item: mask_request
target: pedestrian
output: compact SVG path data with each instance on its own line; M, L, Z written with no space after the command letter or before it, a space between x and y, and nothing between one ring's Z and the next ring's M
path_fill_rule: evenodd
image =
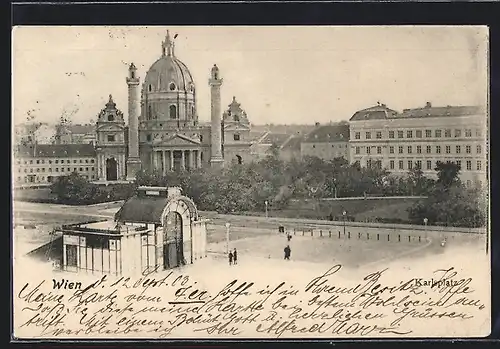
M229 258L229 265L232 265L233 263L233 253L231 252L230 251L228 256Z
M288 244L284 249L284 254L285 254L284 258L285 260L289 260L290 258L291 252L291 250Z
M237 251L235 247L234 249L233 256L234 263L236 266L237 262Z

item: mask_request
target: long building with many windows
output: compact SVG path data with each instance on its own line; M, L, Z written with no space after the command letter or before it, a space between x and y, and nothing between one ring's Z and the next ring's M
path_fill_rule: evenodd
M51 183L59 176L69 175L73 172L77 172L85 178L89 180L97 180L96 150L92 144L62 144L58 145L48 144L30 144L32 145L20 146L17 148L15 153L13 178L16 184Z
M483 109L476 106L458 106L434 107L428 102L424 108L406 109L400 113L382 104L356 112L350 119L350 162L357 162L362 166L376 166L380 168L384 168L397 175L403 175L415 167L420 168L426 176L435 176L436 162L450 162L457 163L461 168L461 179L469 186L482 186L487 182L486 115Z

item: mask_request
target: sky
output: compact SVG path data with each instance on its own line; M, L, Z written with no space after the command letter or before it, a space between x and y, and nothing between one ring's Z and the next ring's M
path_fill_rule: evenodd
M125 81L131 61L137 66L141 84L149 67L161 56L161 43L169 29L172 36L178 34L175 40L175 55L191 70L197 89L197 109L201 121L210 121L210 92L208 81L211 67L216 63L224 80L221 92L223 111L235 96L253 124L306 124L335 122L349 119L356 111L382 103L395 110L423 107L428 100L434 106L459 105L485 105L488 91L487 64L488 31L486 27L460 26L324 27L320 26L294 27L93 27L32 26L13 28L13 123L24 122L29 114L41 122L55 123L62 115L71 115L73 123L85 123L95 119L111 93L119 109L127 115L127 86Z

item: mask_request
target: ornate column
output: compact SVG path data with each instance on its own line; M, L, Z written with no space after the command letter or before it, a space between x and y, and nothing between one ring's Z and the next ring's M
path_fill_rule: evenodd
M138 123L140 112L139 79L136 74L137 69L132 62L129 68L129 74L126 80L128 87L128 148L127 171L127 180L134 180L136 174L141 168L141 161L139 155Z
M174 150L170 150L170 170L173 171L174 169Z
M201 168L202 167L201 156L201 150L197 150L197 168Z
M222 134L221 123L222 119L221 108L221 96L220 91L223 80L220 76L219 69L215 64L211 71L211 76L209 80L209 84L211 88L211 152L210 163L212 167L223 167L224 161L222 151Z

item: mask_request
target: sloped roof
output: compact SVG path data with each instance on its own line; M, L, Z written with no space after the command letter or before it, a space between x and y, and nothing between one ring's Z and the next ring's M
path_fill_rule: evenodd
M282 150L289 150L296 151L300 151L300 145L302 142L304 138L303 136L293 136L282 146Z
M430 103L424 107L420 108L406 109L401 113L386 107L384 104L372 107L358 111L351 117L350 121L373 120L387 119L410 118L437 117L454 117L472 115L478 114L482 112L482 108L478 106L456 106L432 107Z
M334 142L349 141L349 125L326 125L318 127L312 131L305 137L304 142L311 142L315 143L324 142Z
M73 124L75 125L70 125L66 128L73 134L84 134L91 133L95 132L95 125L91 125L89 124L85 125L77 124Z
M161 218L163 211L169 200L167 197L155 196L133 196L125 202L118 212L115 215L115 221L122 222L145 223L150 223L161 224Z
M280 146L291 136L288 134L269 133L259 142L262 144L275 144L279 146Z
M17 153L19 157L96 157L96 152L94 146L91 144L59 144L55 145L49 144L40 144L34 145L30 144L30 145L19 146L18 149L18 153Z
M445 116L453 117L460 116L473 115L481 113L481 108L477 106L448 106L444 107L429 107L410 109L405 109L401 115L401 117L415 118L424 117L447 117Z
M397 117L398 112L389 108L383 104L368 108L358 111L351 117L349 121L373 120L385 119Z
M253 141L256 141L260 139L266 132L267 131L257 131L251 130L249 133L249 139Z
M167 197L165 196L154 196L138 194L127 200L115 215L115 221L120 222L139 223L158 224L162 224L161 220L164 209L170 201L177 200L181 202L181 205L186 205L195 220L198 220L198 212L194 203L188 198L184 196Z

